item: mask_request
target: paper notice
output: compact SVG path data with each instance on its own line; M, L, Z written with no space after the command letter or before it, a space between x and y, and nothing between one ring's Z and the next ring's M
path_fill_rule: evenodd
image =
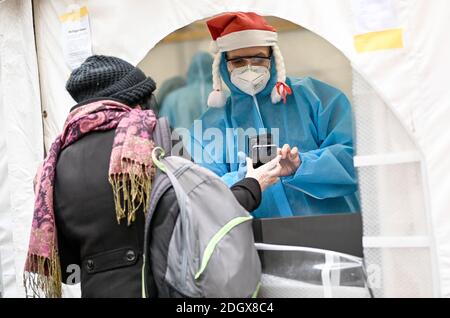
M359 53L383 50L398 49L404 47L403 35L403 31L399 23L392 0L352 0L352 6L355 22L356 35L354 37L355 48Z
M81 7L77 5L71 5L65 13L59 17L61 23L62 37L62 43L64 58L67 64L70 68L72 70L76 68L83 63L86 58L92 55L92 45L90 28L88 10L86 6Z
M366 33L398 28L399 26L398 19L393 6L392 0L353 0L352 4L356 25L356 34L362 34Z

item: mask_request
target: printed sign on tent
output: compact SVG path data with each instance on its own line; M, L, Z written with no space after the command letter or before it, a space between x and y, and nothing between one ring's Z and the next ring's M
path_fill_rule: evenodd
M70 68L72 70L76 68L83 63L86 58L92 55L92 45L88 11L86 6L81 7L77 5L70 5L66 13L60 16L59 19L61 23L62 33L62 43L64 58L67 64Z
M400 26L392 0L352 0L352 5L355 22L356 34L354 37L355 48L359 53L383 50L404 48L403 35L403 30Z

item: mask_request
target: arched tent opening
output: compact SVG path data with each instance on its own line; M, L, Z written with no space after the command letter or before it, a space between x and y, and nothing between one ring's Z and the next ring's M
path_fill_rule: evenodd
M279 45L284 56L288 75L295 76L312 76L331 84L343 90L352 102L355 121L355 164L358 170L363 224L363 242L365 262L374 297L393 297L397 295L427 297L436 295L438 286L436 274L436 263L428 201L427 188L423 155L406 129L396 115L349 59L326 39L304 28L290 25L287 32L279 32ZM192 56L199 51L207 51L210 42L205 25L205 19L193 23L169 35L156 45L139 64L148 74L152 74L159 83L163 83L167 78L186 74ZM395 269L396 264L404 264L401 270ZM195 30L194 34L187 38L187 32ZM420 263L412 261L420 258Z
M421 1L413 3L395 2L394 7L400 27L404 32L405 46L400 49L363 53L358 53L354 46L355 16L351 3L303 0L295 3L280 1L274 9L273 4L259 1L225 3L201 1L190 3L171 1L163 2L156 11L152 4L135 1L105 1L87 2L90 14L93 50L97 54L117 55L138 64L152 47L171 32L195 21L226 11L255 11L262 15L276 16L302 26L323 37L341 51L351 62L353 70L353 100L356 121L357 155L355 162L359 172L362 209L364 221L365 253L369 274L373 271L374 284L379 287L377 296L430 296L449 295L450 269L448 265L449 223L447 213L449 184L445 177L449 165L443 159L450 140L446 131L446 106L450 99L442 82L450 67L444 63L449 47L441 47L438 53L435 46L444 39L447 22L442 13L449 9L447 1L440 1L432 7ZM70 71L64 62L58 38L47 35L59 33L58 17L70 2L35 1L34 13L39 71L42 108L48 114L44 120L44 135L47 148L61 127L72 101L64 90L64 83ZM26 247L28 225L15 231L14 246L17 255L23 254ZM9 216L11 220L31 220L31 208L26 209ZM18 261L13 265L2 266L2 271L20 273L22 269ZM10 191L27 190L28 202L33 194L24 184L15 185ZM31 6L24 6L19 9L30 15ZM442 63L440 68L431 73L434 63ZM424 263L416 267L418 259ZM16 199L9 204L18 204Z
M341 90L350 98L352 89L352 72L349 60L327 40L303 27L280 18L270 16L265 19L277 29L279 46L289 75L302 77L309 75L335 86ZM206 22L209 18L196 21L173 32L158 42L138 64L145 72L152 75L159 84L158 90L163 83L168 79L175 76L186 76L193 56L198 52L205 52L210 53L211 37L206 26Z

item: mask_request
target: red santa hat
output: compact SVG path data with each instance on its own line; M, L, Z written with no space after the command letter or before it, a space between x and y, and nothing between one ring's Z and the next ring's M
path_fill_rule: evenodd
M286 74L284 62L281 52L277 44L278 38L276 30L266 22L264 18L257 14L252 12L229 12L208 20L207 25L213 40L211 48L215 56L212 68L213 78L213 92L209 95L208 102L208 106L213 107L223 107L226 103L226 96L223 92L220 74L220 65L222 53L242 48L258 46L271 46L277 72L277 83L272 91L271 97L273 105L278 103L283 99L286 103L286 95L291 94L291 90L286 84Z

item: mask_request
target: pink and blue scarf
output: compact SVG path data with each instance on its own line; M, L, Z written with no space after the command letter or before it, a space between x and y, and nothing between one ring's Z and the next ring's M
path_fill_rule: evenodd
M151 153L154 147L152 136L157 120L153 111L129 107L116 101L104 100L78 107L70 113L65 123L62 134L56 139L35 178L35 205L29 247L25 269L24 279L27 295L51 297L61 297L61 271L59 259L53 200L56 165L60 152L87 134L96 131L104 131L115 129L115 137L110 161L109 178L114 196L117 220L118 222L126 218L129 224L135 220L135 213L142 206L146 207L150 196L151 182L154 175L154 169L151 157Z

